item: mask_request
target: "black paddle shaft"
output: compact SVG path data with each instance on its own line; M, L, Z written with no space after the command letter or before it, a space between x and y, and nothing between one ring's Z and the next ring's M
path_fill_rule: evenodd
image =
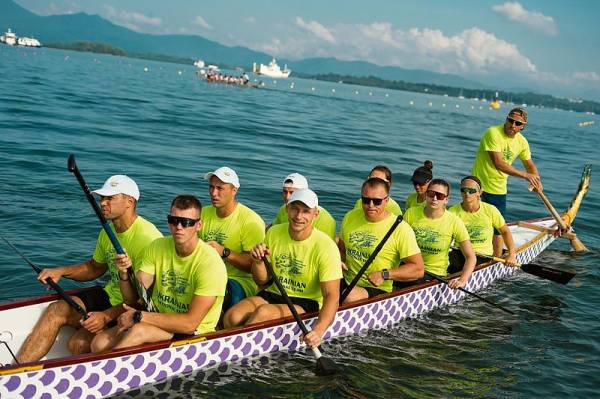
M343 303L352 290L357 284L360 279L371 264L374 260L398 225L402 222L403 218L402 215L398 215L396 219L390 228L376 247L352 281L341 294L339 304Z
M60 297L71 306L71 308L81 315L85 321L88 317L87 312L76 302L56 283L49 277L45 281L51 288L55 290ZM1 236L8 246L12 249L24 260L32 267L34 271L38 274L43 270L32 262L23 254L11 243L3 236Z

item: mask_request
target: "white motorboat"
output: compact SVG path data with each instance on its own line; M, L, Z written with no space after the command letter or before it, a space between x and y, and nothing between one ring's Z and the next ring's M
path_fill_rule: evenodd
M292 71L287 68L287 65L284 65L284 69L282 71L274 57L271 62L267 65L261 64L257 65L255 62L253 65L253 72L257 74L263 75L274 78L288 78Z

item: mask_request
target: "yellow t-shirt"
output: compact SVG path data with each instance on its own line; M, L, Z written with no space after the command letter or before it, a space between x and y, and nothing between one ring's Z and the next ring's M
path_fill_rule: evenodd
M407 210L412 207L420 205L424 205L426 201L418 202L417 198L418 194L416 192L412 192L414 193L409 194L405 202L405 210Z
M405 221L411 226L415 233L416 239L421 251L425 265L425 270L434 274L441 276L447 275L447 270L449 262L449 249L452 242L460 243L469 239L469 234L464 224L460 218L454 214L446 211L443 216L437 219L430 219L424 213L424 207L419 206L408 209L405 215Z
M319 214L313 223L313 227L316 228L325 233L333 240L335 240L336 232L336 221L326 209L322 207L319 207ZM276 216L272 223L273 226L279 224L288 223L288 218L285 204L280 207Z
M346 251L346 264L348 271L344 272L344 278L349 285L376 247L398 217L392 214L382 221L375 223L369 222L365 217L363 209L354 209L346 214L343 220L340 235L345 245ZM401 222L396 228L359 281L357 286L377 288L391 293L393 281L389 280L383 282L380 286L376 287L369 282L367 277L370 272L386 269L396 268L401 264L403 259L420 252L414 233L407 223Z
M148 245L158 238L162 237L162 233L150 222L138 215L132 225L124 233L116 233L114 226L110 223L110 227L120 244L124 248L131 260L134 271L137 272L141 264L144 252ZM104 289L108 295L111 305L115 306L123 302L122 294L120 290L118 271L115 261L116 252L106 232L102 229L99 234L93 256L93 258L97 263L107 264L110 278Z
M203 224L199 236L204 242L215 241L224 246L237 253L250 251L255 245L264 241L265 233L265 223L259 215L241 203L238 203L235 209L229 216L222 218L218 217L215 207L211 205L202 208L201 219ZM227 276L241 285L247 297L254 295L257 288L250 272L242 271L225 260L225 264L227 268Z
M397 216L402 215L402 211L400 206L391 196L389 197L388 198L388 202L385 209L389 212ZM357 209L361 209L362 211L362 200L360 197L355 203L353 210Z
M527 140L521 133L517 133L514 137L508 137L504 132L504 125L499 125L488 128L484 133L480 141L471 173L481 179L483 191L492 194L507 194L507 186L508 174L502 172L495 167L487 151L500 152L504 161L511 165L518 156L522 160L527 160L531 159L531 154L529 145Z
M196 329L196 335L214 331L220 317L227 281L227 273L223 261L214 249L200 240L193 253L185 257L181 257L176 254L174 241L171 235L154 241L146 250L140 270L155 276L152 300L159 313L187 313L191 302L194 296L216 297L215 301Z
M289 296L316 300L321 308L323 299L320 284L327 281L338 280L342 278L341 259L335 242L324 233L317 229L313 229L310 237L302 241L296 241L291 238L288 231L288 223L283 223L270 228L266 235L265 242L270 251L269 259L275 272ZM267 291L281 295L274 283L267 287Z
M474 251L486 255L493 255L493 228L498 229L504 225L505 221L498 209L494 206L488 203L480 202L480 207L477 211L472 213L465 211L460 203L454 205L448 210L456 215L465 223Z

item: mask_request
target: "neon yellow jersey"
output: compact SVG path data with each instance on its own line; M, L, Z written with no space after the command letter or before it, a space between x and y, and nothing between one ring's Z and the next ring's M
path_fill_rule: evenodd
M449 249L452 242L460 243L469 239L469 234L464 224L460 218L454 214L446 211L443 216L437 219L431 219L426 216L424 212L425 207L418 206L411 208L406 212L405 217L406 222L410 224L415 233L416 239L421 251L425 265L425 270L434 274L441 276L447 275L447 270L449 262Z
M376 223L369 222L366 218L362 209L354 209L346 214L343 220L340 235L345 245L346 251L346 264L348 271L344 272L344 278L349 285L381 240L388 231L398 216L391 214L385 219ZM368 281L367 276L370 272L396 268L401 264L403 259L420 252L414 233L407 223L401 222L396 228L370 266L358 282L358 286L377 288L391 293L393 281L389 280L383 282L380 286L376 287Z
M399 216L397 215L402 215L402 211L400 206L391 196L389 197L388 198L388 202L385 209L394 215ZM357 209L361 209L362 211L362 201L360 197L355 203L353 210Z
M110 227L120 244L124 248L131 260L134 271L137 272L141 264L144 252L148 245L158 238L162 237L162 233L150 222L138 215L132 225L124 233L116 233L114 226L110 223ZM102 229L98 237L93 257L94 261L99 263L108 265L108 270L110 274L110 278L104 289L108 295L111 305L114 306L123 302L119 284L118 269L115 263L115 258L116 252L106 232Z
M507 194L507 186L508 174L502 172L495 167L487 151L500 152L504 161L511 165L518 156L522 160L531 160L531 155L530 148L527 140L521 133L517 133L514 137L508 137L504 132L504 125L499 125L488 128L484 133L480 141L471 173L481 179L483 191L492 194Z
M238 203L234 211L228 216L224 218L218 217L215 206L210 205L202 209L201 217L203 225L199 235L204 242L215 241L236 253L249 252L255 245L264 241L265 233L265 224L261 217L256 213L243 204ZM236 281L242 286L247 297L255 295L257 287L250 272L243 271L231 264L226 259L225 263L227 270L228 277Z
M477 211L472 213L465 211L459 203L452 206L449 211L456 215L465 223L474 251L486 255L493 255L493 228L498 229L504 225L505 221L501 214L496 207L488 203L480 202L480 207Z
M416 192L412 192L414 193L409 194L405 202L405 210L407 210L412 207L419 206L417 205L424 206L425 204L425 200L421 201L423 202L418 202L418 195Z
M216 251L207 244L199 240L195 250L189 255L185 257L178 256L175 250L175 245L171 235L154 241L147 249L140 270L155 276L152 300L159 313L187 313L194 296L216 297L215 301L196 329L196 335L214 331L220 316L227 283L227 273L224 263Z
M316 300L321 308L323 299L320 284L327 281L338 280L342 278L341 259L335 242L324 233L317 229L313 229L310 237L302 241L296 241L291 238L288 231L288 222L271 227L266 235L265 242L270 251L269 259L275 272L289 296ZM279 291L274 283L267 287L267 291L280 295Z
M319 207L319 213L317 217L313 223L313 227L316 228L325 233L333 240L335 240L336 232L336 221L326 209L322 207ZM282 205L279 209L275 219L273 220L272 225L275 225L284 223L288 223L287 211L286 210L286 205Z

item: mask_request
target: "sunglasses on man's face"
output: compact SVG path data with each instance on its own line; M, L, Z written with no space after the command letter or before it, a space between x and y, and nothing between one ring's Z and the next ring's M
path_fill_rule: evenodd
M167 216L167 220L168 224L175 226L179 225L180 224L185 228L191 227L195 225L199 220L200 219L194 219L183 217L168 215Z
M427 196L428 197L432 199L443 200L447 198L449 196L446 194L442 193L431 190L427 190L426 194Z
M474 188L466 187L461 187L460 190L461 193L464 193L473 194L477 192L478 192L478 190Z
M506 121L510 124L514 125L518 127L524 126L527 123L525 122L519 121L509 117L507 117Z
M365 196L361 197L362 203L364 205L369 205L372 201L373 205L377 206L381 205L383 201L387 198L387 196L383 198L376 198L364 197Z

